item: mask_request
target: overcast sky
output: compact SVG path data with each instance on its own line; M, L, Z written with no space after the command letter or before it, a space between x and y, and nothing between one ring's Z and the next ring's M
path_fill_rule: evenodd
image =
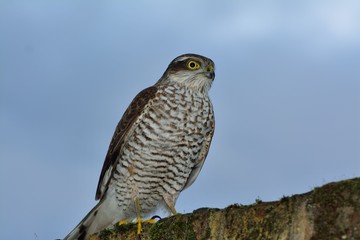
M356 0L322 1L207 1L70 1L0 0L0 220L1 238L18 240L29 239L47 240L64 237L88 212L96 203L94 199L98 179L106 152L115 127L128 104L139 91L155 83L161 76L172 59L183 53L198 53L210 58L216 63L216 78L210 92L216 116L216 131L207 160L195 184L182 193L177 203L177 212L186 213L201 207L222 208L234 203L251 204L258 198L267 201L277 200L284 196L306 192L326 183L360 176L360 2Z

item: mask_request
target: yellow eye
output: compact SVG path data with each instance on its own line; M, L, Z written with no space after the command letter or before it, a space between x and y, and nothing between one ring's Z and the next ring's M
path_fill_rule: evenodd
M188 69L193 70L199 69L200 68L200 64L198 62L191 60L187 62L187 65Z

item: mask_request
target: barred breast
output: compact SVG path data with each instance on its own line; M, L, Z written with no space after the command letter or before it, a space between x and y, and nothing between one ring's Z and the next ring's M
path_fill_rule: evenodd
M136 212L134 200L137 196L140 200L141 216L146 217L161 207L166 207L163 200L168 196L172 196L175 204L178 195L184 188L204 146L204 139L213 130L214 118L211 102L207 94L182 87L169 85L159 87L155 97L147 105L137 120L134 128L129 131L128 140L122 148L118 157L119 159L114 175L109 188L116 192L116 202L129 221L136 217Z

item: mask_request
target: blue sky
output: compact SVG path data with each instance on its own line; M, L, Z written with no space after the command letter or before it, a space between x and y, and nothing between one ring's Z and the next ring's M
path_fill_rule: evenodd
M277 200L283 196L306 192L325 183L360 176L360 1L301 1L296 3L287 1L151 1L39 1L1 0L0 5L0 153L0 225L3 239L35 239L44 240L64 237L86 214L95 204L94 196L103 161L115 126L133 97L142 89L153 84L159 79L171 60L181 54L190 52L204 55L213 59L216 65L216 79L210 92L216 116L216 130L210 153L199 177L192 187L182 193L177 203L177 210L181 213L190 212L200 207L213 207L222 208L234 203L251 204L257 198L267 201Z

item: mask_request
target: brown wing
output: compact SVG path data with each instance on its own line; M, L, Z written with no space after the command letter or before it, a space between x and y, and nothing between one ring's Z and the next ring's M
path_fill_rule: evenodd
M137 119L151 98L152 99L155 95L158 89L154 86L142 90L133 100L125 112L123 116L117 126L111 141L103 166L100 176L98 184L95 198L96 200L100 199L103 195L105 193L118 160L117 157L121 149L128 131L130 129Z

